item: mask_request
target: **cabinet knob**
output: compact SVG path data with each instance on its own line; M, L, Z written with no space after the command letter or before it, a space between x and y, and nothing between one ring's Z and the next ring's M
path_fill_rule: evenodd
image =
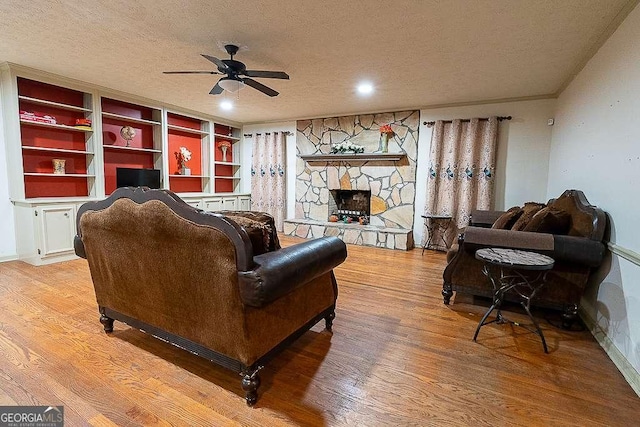
M69 214L65 212L64 215L66 217L70 216L69 215Z

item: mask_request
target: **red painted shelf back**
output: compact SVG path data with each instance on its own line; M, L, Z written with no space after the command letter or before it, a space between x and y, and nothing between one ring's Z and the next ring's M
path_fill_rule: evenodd
M55 197L77 197L88 196L88 191L87 178L79 177L71 177L61 176L57 177L37 176L24 176L25 186L25 198Z
M102 98L101 103L103 112L122 115L125 116L138 119L150 120L154 120L153 115L154 109L150 108L107 98Z
M201 130L201 124L202 124L201 120L187 117L183 116L173 113L168 113L167 116L169 125L179 126L196 130Z
M122 152L118 151L105 151L104 156L105 191L106 195L110 195L117 188L116 175L116 167L139 168L151 169L154 168L153 153L149 153L131 152L122 150Z
M188 192L202 192L202 179L199 177L170 177L170 190L177 193Z
M84 93L77 91L44 83L18 77L17 82L19 95L75 106L80 107L84 107ZM39 106L39 108L50 108L46 106Z
M234 190L234 182L233 180L223 179L215 179L215 192L218 193L232 193Z
M179 152L181 147L187 148L191 153L191 158L185 165L190 169L192 175L202 175L202 141L199 135L169 129L168 146L169 174L178 174L179 165L175 153Z

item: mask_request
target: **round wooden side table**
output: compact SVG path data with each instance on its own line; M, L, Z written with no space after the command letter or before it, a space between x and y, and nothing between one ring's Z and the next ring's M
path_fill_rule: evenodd
M537 321L530 312L530 305L537 292L544 286L547 272L553 268L555 261L551 257L537 253L514 249L496 248L486 248L477 250L475 255L476 259L484 262L483 272L490 280L494 291L492 304L481 320L475 332L473 339L475 342L482 326L495 322L500 324L505 323L511 323L528 329L540 336L545 353L548 353L546 341ZM520 303L535 326L535 330L531 330L524 325L504 319L501 308L505 293L512 290L521 298ZM496 319L486 322L487 318L494 310L498 310Z

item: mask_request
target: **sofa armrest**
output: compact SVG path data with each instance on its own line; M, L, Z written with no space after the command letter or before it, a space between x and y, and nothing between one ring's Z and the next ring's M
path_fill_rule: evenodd
M504 211L477 210L472 210L470 220L470 225L475 226L490 228L493 224L504 212Z
M85 249L84 244L80 236L76 235L75 237L74 235L74 248L76 255L80 257L85 259L87 258Z
M253 257L256 267L249 271L238 272L240 295L245 306L262 307L299 287L328 272L343 262L347 257L346 244L336 237L325 237L308 241L275 251Z
M602 243L581 237L509 230L491 229L470 226L465 229L463 240L466 250L474 251L482 247L500 247L534 251L550 256L558 261L572 262L591 267L598 267L604 258L605 247Z
M568 236L562 235L554 235L554 251L552 257L558 261L563 261L574 262L591 267L598 267L603 261L606 249L603 243L583 237Z

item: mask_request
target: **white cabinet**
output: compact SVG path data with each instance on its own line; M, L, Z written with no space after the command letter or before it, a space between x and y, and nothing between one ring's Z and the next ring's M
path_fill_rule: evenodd
M229 210L233 211L237 210L237 197L224 197L223 196L222 201L223 210Z
M197 199L193 200L185 199L183 199L186 203L195 208L202 209L202 205L201 200Z
M214 198L212 199L205 199L204 201L204 205L203 209L206 211L219 211L223 210L223 206L222 199L220 198Z
M238 198L239 210L243 211L247 211L251 210L251 200L250 196L239 196Z
M34 265L41 265L78 258L75 254L73 242L76 232L75 220L77 209L82 203L72 201L62 202L48 202L33 203L20 201L14 203L16 229L18 230L16 243L18 259Z
M73 205L57 205L36 208L37 225L39 230L40 244L38 250L39 254L44 258L50 256L73 252L74 248L73 242L75 234L75 209Z

